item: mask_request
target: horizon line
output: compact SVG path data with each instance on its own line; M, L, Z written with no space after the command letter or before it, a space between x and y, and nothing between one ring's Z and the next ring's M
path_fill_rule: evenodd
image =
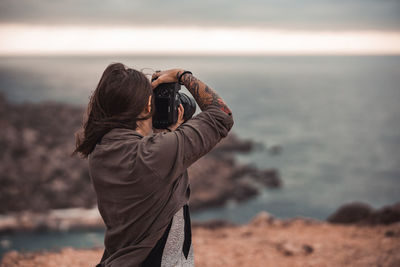
M293 31L274 29L247 28L197 27L93 27L64 25L64 26L0 24L0 56L15 55L67 55L76 54L80 55L89 54L142 54L225 55L364 55L380 55L384 54L395 55L400 54L400 32L360 31Z

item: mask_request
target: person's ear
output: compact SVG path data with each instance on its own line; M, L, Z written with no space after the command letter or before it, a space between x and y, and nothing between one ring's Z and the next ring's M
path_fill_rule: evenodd
M147 110L150 114L151 110L151 105L152 95L150 95L149 98L148 103Z

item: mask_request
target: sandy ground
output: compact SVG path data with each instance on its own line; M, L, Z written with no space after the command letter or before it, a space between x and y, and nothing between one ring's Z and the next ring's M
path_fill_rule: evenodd
M195 254L195 263L197 267L208 266L329 266L382 266L396 267L400 266L400 223L382 226L337 225L304 219L294 219L287 221L282 221L269 218L265 215L260 215L247 225L233 227L227 226L215 229L193 226L193 242ZM59 266L95 266L102 255L102 249L77 250L70 248L66 248L61 251L55 252L30 253L22 254L15 252L9 252L3 259L1 266L7 267L16 266L44 266L48 267Z

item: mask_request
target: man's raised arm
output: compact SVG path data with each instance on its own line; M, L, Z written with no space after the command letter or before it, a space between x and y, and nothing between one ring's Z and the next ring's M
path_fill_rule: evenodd
M231 116L232 114L231 110L228 107L222 98L211 88L195 77L190 73L186 73L181 77L181 81L194 97L197 103L202 111L209 105L215 105L227 114ZM178 77L180 77L183 71L178 72Z

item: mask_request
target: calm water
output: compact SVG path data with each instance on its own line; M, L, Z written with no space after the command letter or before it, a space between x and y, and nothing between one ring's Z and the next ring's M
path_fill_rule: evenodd
M104 232L100 230L96 231L90 231L57 232L43 233L28 233L12 234L0 235L0 261L3 255L3 254L10 250L16 250L25 252L29 251L56 250L65 247L85 248L98 247L103 247Z
M265 210L279 217L291 217L299 215L324 219L343 203L354 201L365 201L376 207L400 201L400 56L384 57L348 57L118 57L0 58L0 89L11 100L17 102L30 101L37 102L47 100L86 105L91 92L95 87L107 63L119 61L138 69L147 67L157 69L184 67L216 89L233 110L235 121L233 131L245 138L250 138L267 146L282 145L283 153L272 157L267 150L260 150L248 156L244 155L237 157L240 161L254 164L261 168L278 168L284 182L283 188L278 190L265 190L259 197L241 204L230 203L225 207L194 214L192 219L203 220L214 218L222 218L241 223L248 220L261 210Z

